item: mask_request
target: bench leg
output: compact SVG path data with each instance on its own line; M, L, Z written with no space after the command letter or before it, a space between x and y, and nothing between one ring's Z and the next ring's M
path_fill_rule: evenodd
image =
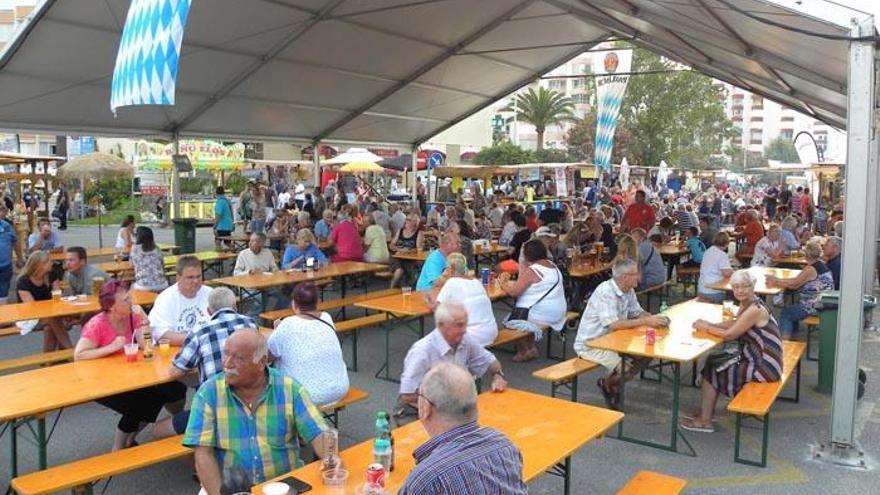
M812 361L818 361L818 356L811 353L811 347L812 347L811 343L812 333L816 327L808 326L806 332L807 336L806 349L806 356L807 360Z
M799 401L799 397L801 377L801 360L798 360L795 372L795 379L796 377L795 386L796 388L794 397L784 397L780 395L778 398L781 400L798 403Z
M766 467L767 459L769 436L769 413L764 416L763 419L755 416L750 416L762 423L762 431L761 458L760 462L747 459L740 455L741 447L741 439L742 421L745 415L737 412L735 426L735 450L734 461L737 463L759 467Z
M352 337L351 335L352 343L352 364L351 371L357 372L358 366L358 354L357 350L358 338L358 329L352 331Z

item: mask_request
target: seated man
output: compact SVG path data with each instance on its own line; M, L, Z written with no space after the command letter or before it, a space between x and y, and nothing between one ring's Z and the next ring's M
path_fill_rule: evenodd
M321 433L328 428L320 412L297 382L268 366L267 340L254 328L244 328L238 330L226 340L223 352L223 371L202 384L194 396L189 421L181 444L194 448L196 472L206 495L221 495L221 471L235 466L251 476L247 483L247 487L287 473L303 464L299 454L299 440L311 443L316 453L324 452ZM243 487L226 487L229 493L241 492Z
M314 233L318 240L323 241L328 239L334 225L334 212L329 208L322 211L322 219L316 222L314 229Z
M257 328L254 319L236 312L236 298L232 290L226 287L218 287L209 293L207 310L211 317L206 323L188 334L180 350L173 360L170 369L170 375L174 378L183 379L188 372L195 369L199 372L198 383L201 384L223 370L222 353L226 340L240 327ZM158 438L184 433L189 416L189 410L184 410L160 421L155 424L153 434Z
M234 276L249 274L253 275L264 272L270 272L279 271L274 256L270 250L264 248L266 240L266 235L262 233L253 233L250 237L247 249L239 252L233 271Z
M149 315L150 324L153 328L152 337L156 343L163 338L167 338L172 346L182 346L188 334L208 322L208 299L211 289L202 284L202 269L200 260L191 254L179 258L177 264L177 282L160 293L156 299Z
M441 237L438 249L432 250L427 257L422 267L416 286L416 291L422 291L432 289L440 278L447 266L446 257L453 252L460 252L461 248L460 238L457 233L449 232L444 232Z
M92 282L94 278L101 277L108 282L110 277L103 271L87 263L87 254L85 249L77 246L67 248L65 255L65 264L66 270L63 277L63 281L68 285L64 290L64 295L69 295L92 294Z
M503 391L507 385L500 363L493 354L474 342L466 333L468 322L468 315L464 306L456 302L439 303L434 313L437 328L426 336L414 343L407 354L402 372L398 405L395 416L400 417L413 413L418 402L419 387L426 372L440 361L451 360L467 368L474 377L481 377L487 373L492 376L492 391Z
M47 251L60 250L62 247L59 237L53 232L51 222L44 219L39 222L38 230L29 235L27 249L29 253L36 251Z
M700 274L697 291L699 298L705 302L722 303L725 299L725 291L712 289L709 286L719 282L732 275L733 271L727 251L730 241L728 234L724 232L719 232L715 237L711 246L704 252L700 267Z
M512 495L529 493L522 479L522 455L507 437L492 428L477 425L477 394L470 372L453 362L440 362L425 374L418 396L418 413L421 424L432 438L413 451L416 464L398 492L399 495L470 495L476 493L500 493Z
M597 383L609 407L617 408L617 396L621 379L630 379L646 363L641 360L628 367L626 377L621 377L621 356L614 352L590 347L588 342L614 331L642 326L665 327L670 323L666 317L652 315L641 308L634 291L639 279L639 270L637 262L629 259L619 259L612 265L612 278L600 284L592 294L581 318L573 349L580 357L601 364L607 371L607 375Z

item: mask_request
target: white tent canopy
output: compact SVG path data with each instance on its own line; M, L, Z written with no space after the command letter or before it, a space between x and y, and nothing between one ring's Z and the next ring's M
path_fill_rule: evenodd
M799 110L838 127L845 128L847 42L831 41L770 26L730 9L722 1L770 20L803 30L841 36L849 33L851 18L864 19L868 15L821 0L677 0L490 0L214 0L193 2L183 43L175 107L121 108L116 119L109 109L110 80L129 0L43 0L32 21L0 57L0 128L79 134L215 137L250 140L331 141L419 144L608 37L624 38L716 77Z

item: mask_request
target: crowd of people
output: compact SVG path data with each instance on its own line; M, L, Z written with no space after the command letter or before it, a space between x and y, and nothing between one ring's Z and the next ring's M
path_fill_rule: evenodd
M514 363L535 359L545 330L562 331L569 309L580 314L573 350L580 356L600 364L606 371L596 384L609 407L616 407L619 386L649 363L635 358L622 373L622 355L590 347L589 341L619 329L669 325L668 317L645 311L635 293L668 282L679 262L660 253L664 244L685 247L690 259L681 266L699 267L697 294L701 301L720 303L727 296L712 285L729 278L739 308L736 319L724 322L698 321L694 327L742 345L742 360L722 369L707 366L702 371L700 408L682 419L682 428L711 433L718 394L733 395L748 381L778 381L782 362L782 339L796 335L800 321L815 313L821 292L840 286L842 206L813 201L810 191L773 185L765 188L707 184L698 191L674 191L649 185L599 187L588 181L580 197L538 204L516 202L517 185L508 196L501 187L485 194L474 184L448 204L391 203L369 193L351 198L331 182L324 190L293 186L280 190L251 181L235 209L221 186L216 189L215 236L222 238L236 231L236 216L251 239L234 263L234 276L348 261L388 264L391 287L415 286L434 313L435 329L411 346L404 361L395 418L419 417L432 439L415 452L417 463L400 493L436 493L437 487L465 486L477 476L491 492L526 493L520 476L522 455L501 433L477 426L474 378L487 377L492 391L503 392L508 385L501 363L486 347L495 340L499 326L486 287L475 272L474 243L497 242L503 252L493 267L498 289L515 302L502 321L505 328L532 333L532 338L518 340ZM100 403L120 413L113 449L129 448L150 423L154 437L184 434L183 444L194 448L198 477L207 494L219 494L222 470L237 464L257 483L286 472L302 463L298 438L321 454L321 432L328 428L318 409L339 400L350 389L348 376L332 315L318 309L319 290L312 282L265 294L274 307L290 307L294 314L277 322L268 340L257 329L254 319L240 311L231 290L204 286L201 262L191 255L178 258L175 283L169 285L152 230L127 218L120 227L116 247L133 263L133 288L159 293L149 313L132 303L130 288L89 264L83 247L67 247L63 273L57 276L47 253L63 245L48 221L27 239L28 258L15 249L15 231L7 227L0 207L0 250L0 290L12 275L13 251L21 270L14 289L20 302L47 300L63 281L69 294L89 294L96 278L106 279L98 295L101 312L84 321L74 357L79 361L120 353L125 343L139 340L148 326L153 340L180 346L171 371L180 381L102 399ZM742 267L774 265L776 258L801 253L807 264L796 278L767 277L766 283L798 294L794 301L777 309L755 295L756 278ZM610 267L610 277L587 280L587 291L575 291L569 269L592 252ZM45 351L71 347L69 319L49 318L42 321ZM228 424L256 421L256 443ZM425 262L405 261L392 255L412 251L426 251ZM197 388L189 409L184 408L187 385ZM508 474L489 477L485 465ZM158 419L163 406L170 414ZM197 369L198 380L186 378ZM228 248L219 238L218 249Z

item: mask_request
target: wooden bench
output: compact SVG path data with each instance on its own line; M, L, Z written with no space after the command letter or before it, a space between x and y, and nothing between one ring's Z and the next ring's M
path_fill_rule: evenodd
M700 266L683 266L679 265L676 269L676 279L678 283L682 284L683 288L683 295L687 296L687 289L689 285L693 284L694 290L694 296L696 296L697 292L700 273Z
M645 295L647 300L645 307L647 311L651 312L651 306L652 296L657 296L662 301L664 295L668 300L670 283L668 280L664 282L641 290L636 293L636 297Z
M651 471L642 470L629 480L626 485L617 492L617 495L675 495L680 494L687 484L686 480L674 477Z
M728 411L736 413L734 462L761 467L766 467L766 462L769 439L769 423L770 409L777 398L784 400L799 401L799 392L801 372L801 359L805 352L806 346L804 342L789 341L785 340L783 344L783 372L779 381L766 383L754 382L748 382L730 402L727 407ZM746 459L740 456L742 420L745 416L757 419L763 426L762 437L761 458L760 462ZM782 391L794 371L796 375L796 389L794 398L780 397Z
M87 494L91 495L95 484L102 479L133 471L156 464L189 455L192 451L181 444L183 435L178 435L85 459L79 460L20 476L12 480L12 487L18 495L41 495L54 493L69 489L80 488ZM336 427L338 423L338 413L347 407L368 398L368 392L355 388L350 388L346 396L337 402L320 408L326 419Z
M485 347L490 348L496 348L513 343L533 335L531 332L515 330L506 328L503 328L499 330L494 342Z
M326 311L352 305L363 301L401 293L401 288L396 288L369 292L365 294L361 294L318 302L317 310ZM275 320L287 317L294 314L293 309L284 309L265 312L259 315L264 324L271 325Z
M573 402L577 402L577 394L578 378L581 374L589 372L600 365L592 361L583 359L579 357L576 357L533 372L532 376L540 380L550 382L551 386L551 396L555 398L558 387L567 387L570 391L570 397Z
M812 342L812 334L819 330L820 318L818 315L810 315L803 320L803 323L806 327L806 359L810 361L818 361L818 355L811 354Z
M41 366L55 364L73 360L74 348L62 350L35 354L0 361L0 374Z
M581 313L574 311L568 311L565 316L566 320L564 328L559 332L550 331L547 338L547 358L561 361L565 361L567 357L567 332L570 330L576 331L581 315ZM562 344L562 355L553 356L551 352L552 343L555 337L558 337Z
M5 337L17 335L20 335L20 330L15 326L10 326L12 327L8 327L0 328L0 337Z

